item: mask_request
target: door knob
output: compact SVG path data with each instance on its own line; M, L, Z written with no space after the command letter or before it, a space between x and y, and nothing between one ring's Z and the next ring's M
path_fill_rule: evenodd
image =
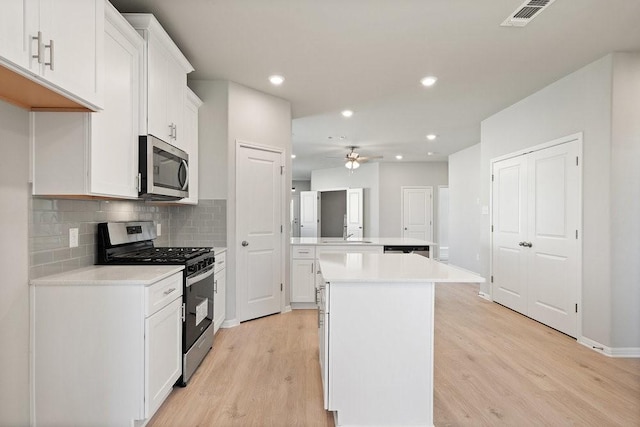
M522 247L525 246L525 242L519 242L518 245Z
M249 245L249 243L245 240L246 241L242 241L242 243L241 243L243 247L245 247Z

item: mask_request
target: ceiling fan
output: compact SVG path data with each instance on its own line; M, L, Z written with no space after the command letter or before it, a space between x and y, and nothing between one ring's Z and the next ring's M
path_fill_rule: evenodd
M350 146L346 148L351 149L345 156L346 161L345 166L348 169L353 170L358 168L361 164L366 162L370 160L379 159L383 158L383 156L362 156L354 150L361 148L357 146Z

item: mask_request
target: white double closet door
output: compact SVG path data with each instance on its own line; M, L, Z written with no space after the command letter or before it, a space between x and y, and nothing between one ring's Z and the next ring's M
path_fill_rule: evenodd
M577 335L577 316L581 263L580 259L581 169L579 165L580 140L572 141L494 162L492 166L492 299L497 302L573 337Z

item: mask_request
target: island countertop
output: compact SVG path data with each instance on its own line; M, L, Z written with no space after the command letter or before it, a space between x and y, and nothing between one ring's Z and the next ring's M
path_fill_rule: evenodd
M320 267L324 280L331 283L348 282L432 282L436 283L447 282L461 282L476 283L485 282L484 278L468 271L453 267L416 254L394 254L356 253L323 253L319 255Z
M428 246L432 247L438 245L434 242L412 238L393 237L393 238L374 237L358 238L351 238L347 239L332 237L319 238L315 237L293 237L290 242L293 245L312 245L316 246L330 245L383 246Z

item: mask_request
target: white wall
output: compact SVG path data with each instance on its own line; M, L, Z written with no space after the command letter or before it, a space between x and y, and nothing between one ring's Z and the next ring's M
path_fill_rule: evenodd
M0 101L0 183L0 270L2 274L0 281L0 426L23 426L29 424L29 296L28 273L28 226L30 190L28 184L29 157L28 112Z
M315 170L311 171L311 190L323 190L357 188L364 188L364 205L363 209L364 223L364 237L379 237L379 163L368 163L362 165L352 173L343 166L335 168Z
M640 54L616 54L614 58L613 89L612 137L611 163L611 226L612 340L612 346L617 348L640 347L640 165Z
M449 156L449 188L450 192L449 219L449 264L455 265L474 272L479 273L482 269L479 258L481 250L480 233L481 222L480 185L481 178L480 167L481 147L479 143Z
M236 187L235 178L236 146L238 141L283 149L285 165L284 188L285 199L283 206L285 217L284 225L289 223L291 152L291 106L287 101L226 80L190 80L189 85L204 103L199 112L199 168L200 190L199 195L201 199L227 199L227 237L228 255L227 262L226 317L231 322L235 321L238 306L236 287L236 200L235 195ZM289 244L284 247L285 272L289 270ZM289 301L289 277L284 273L285 292L286 301ZM289 243L289 227L285 227L286 232L285 241Z
M448 185L448 162L390 162L388 163L380 163L380 214L379 237L400 237L402 220L401 215L401 186L431 186L433 190L433 238L436 239L438 226L438 185Z
M228 156L228 82L219 80L212 81L198 80L189 80L189 86L199 97L204 102L199 111L198 135L199 139L199 199L226 199L228 188L228 166L227 162Z
M640 302L638 295L638 235L628 234L638 228L638 172L621 168L637 168L638 155L638 108L637 83L638 75L637 54L627 55L614 54L605 57L569 75L487 119L481 123L481 204L489 206L489 167L492 158L578 132L583 132L583 209L582 336L607 346L639 348L638 317ZM482 274L489 275L489 218L483 216L481 226L482 260ZM618 218L631 225L623 230L618 222ZM490 283L485 283L481 289L488 291ZM621 189L622 182L628 187ZM614 91L612 81L617 85Z

